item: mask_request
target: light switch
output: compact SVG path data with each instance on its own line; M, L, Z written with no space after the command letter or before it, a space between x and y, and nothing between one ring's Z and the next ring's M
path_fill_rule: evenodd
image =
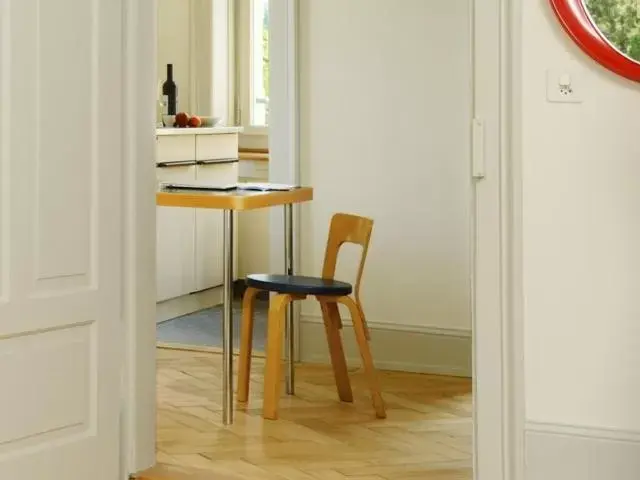
M582 86L580 80L575 72L563 69L551 69L547 71L547 99L549 102L562 103L580 103L583 101L582 94Z

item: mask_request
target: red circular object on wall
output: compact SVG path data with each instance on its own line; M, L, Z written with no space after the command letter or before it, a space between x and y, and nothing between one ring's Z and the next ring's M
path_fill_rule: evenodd
M584 51L595 60L608 69L618 74L634 81L640 81L640 64L622 53L612 45L594 24L586 10L583 0L549 0L563 27L578 45Z

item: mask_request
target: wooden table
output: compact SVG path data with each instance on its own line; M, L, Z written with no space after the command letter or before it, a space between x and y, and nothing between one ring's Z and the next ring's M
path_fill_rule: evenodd
M227 425L233 423L233 311L232 307L233 261L233 242L234 228L233 212L284 205L285 221L285 272L290 275L294 273L293 251L293 204L309 201L313 199L313 190L309 187L300 187L286 191L258 191L236 190L226 191L179 189L162 189L156 193L156 202L157 206L218 209L224 212L223 302L222 344L223 370L223 423ZM293 323L293 302L288 311L286 326L286 338L288 368L286 377L287 393L294 394L293 357L294 344Z

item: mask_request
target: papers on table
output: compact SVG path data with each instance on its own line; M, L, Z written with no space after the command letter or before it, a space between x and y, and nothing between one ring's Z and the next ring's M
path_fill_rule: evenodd
M186 183L166 182L161 182L160 187L163 189L182 189L197 190L220 191L228 191L237 190L244 191L260 191L264 192L273 191L287 191L295 189L296 187L292 185L269 183L247 183L225 184L216 184L205 181L195 181Z
M292 185L271 183L238 183L238 189L241 190L266 191L287 191L295 189L296 187Z
M237 184L215 184L208 181L193 181L188 183L170 182L161 182L159 186L163 189L179 189L202 190L228 191L237 189Z

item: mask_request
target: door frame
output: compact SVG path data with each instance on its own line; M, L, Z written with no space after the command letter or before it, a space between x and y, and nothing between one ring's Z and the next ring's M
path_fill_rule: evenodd
M474 473L476 479L485 479L524 480L524 393L522 277L521 194L519 139L519 68L520 52L518 21L521 0L470 0L472 5L472 32L473 118L483 126L482 158L479 165L472 159L471 172L480 167L484 178L474 181L474 194L472 239L473 251L472 300L474 415Z
M124 63L123 68L124 103L123 108L123 183L125 232L123 238L123 316L125 324L122 413L121 418L121 459L122 479L129 478L129 474L141 471L155 464L156 411L156 224L155 135L157 92L157 0L123 0Z
M524 462L523 424L524 420L522 289L521 244L521 195L519 137L519 59L520 45L516 27L519 21L520 0L470 0L472 7L472 31L474 114L484 125L484 179L475 183L474 261L473 290L474 432L474 478L481 480L519 480L523 478ZM156 0L124 0L125 65L123 71L125 98L123 126L125 133L124 161L125 213L124 257L125 276L123 280L126 355L123 375L122 436L123 476L146 469L155 463L155 398L156 394L155 337L155 190L156 26ZM300 178L299 145L299 98L297 48L298 0L271 0L271 61L273 65L271 103L284 106L270 109L270 180L282 182L298 182ZM270 219L271 246L270 257L272 267L277 270L284 265L282 246L284 217L275 210ZM299 228L294 234L295 262L299 261ZM299 226L299 212L296 208L295 223Z
M269 34L270 86L269 137L269 180L276 183L297 184L301 181L300 172L300 159L298 53L298 0L270 0L269 10L270 30ZM269 248L270 270L274 272L285 272L285 235L284 230L285 224L282 209L270 209L269 234ZM293 256L294 268L300 265L300 205L293 205ZM299 360L300 342L300 302L294 302L294 359Z

